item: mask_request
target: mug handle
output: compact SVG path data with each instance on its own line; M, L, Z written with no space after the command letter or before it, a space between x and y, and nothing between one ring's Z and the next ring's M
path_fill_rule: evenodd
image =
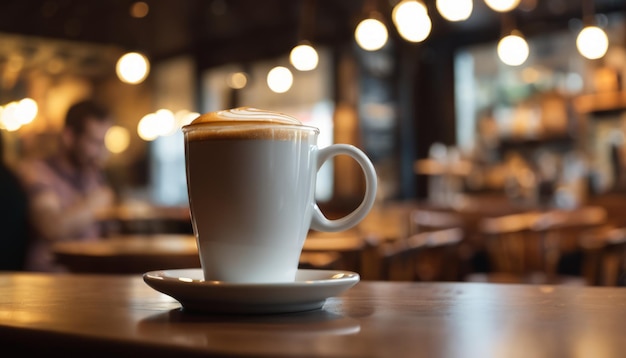
M318 156L317 171L326 161L335 156L343 154L352 157L360 166L365 176L366 184L366 188L364 197L360 205L353 211L347 215L341 218L332 220L328 219L321 211L315 202L311 226L312 229L319 231L333 232L347 230L358 224L362 220L366 217L375 202L377 187L377 176L373 165L367 156L359 149L354 146L346 144L335 144L318 150Z

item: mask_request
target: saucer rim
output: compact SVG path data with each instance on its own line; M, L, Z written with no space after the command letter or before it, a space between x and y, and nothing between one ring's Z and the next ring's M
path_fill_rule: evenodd
M337 296L357 284L360 280L360 275L355 272L343 270L330 270L300 269L314 274L326 273L329 277L325 279L274 283L223 283L219 281L180 280L171 274L176 272L201 269L200 268L186 269L156 270L144 273L143 280L149 287L174 299L180 303L183 311L214 314L267 314L299 312L313 310L322 308L328 298ZM348 274L343 277L331 278L332 274ZM165 277L163 272L169 272L171 276Z
M172 273L187 271L195 271L201 274L202 268L181 268L179 269L170 269L154 270L146 272L142 275L144 281L148 279L152 280L167 281L182 285L187 285L231 288L242 287L264 287L268 286L285 287L305 286L320 284L332 285L336 283L344 283L348 281L352 281L359 282L360 276L357 272L346 270L316 269L298 269L297 273L325 273L329 276L323 279L299 280L288 282L228 282L216 280L207 280L191 278L191 281L184 280L180 280L181 275L173 275ZM331 276L343 274L343 277L333 277Z

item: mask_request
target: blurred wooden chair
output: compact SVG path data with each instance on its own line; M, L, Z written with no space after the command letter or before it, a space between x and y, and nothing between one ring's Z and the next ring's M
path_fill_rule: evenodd
M486 249L489 256L491 271L496 272L509 273L517 275L533 271L542 269L540 263L541 251L538 242L538 238L531 229L532 226L539 216L537 212L528 212L524 213L516 214L481 219L479 225L479 229L483 237Z
M463 214L453 210L441 210L435 209L419 208L411 211L409 216L410 232L413 235L419 233L429 232L453 228L457 228L462 230L463 237L456 247L456 255L455 260L459 266L456 269L459 277L463 277L472 270L477 253L482 250L478 240L476 240L476 229L474 223L475 221L472 215Z
M410 233L415 234L423 232L433 231L452 228L460 228L464 226L465 222L460 214L450 211L445 211L422 209L416 209L410 212Z
M584 206L570 210L552 210L544 213L532 224L532 230L540 234L543 247L543 258L545 266L545 270L548 275L582 275L582 259L583 251L580 245L580 237L587 231L607 225L607 212L604 208L597 206Z
M472 273L466 277L466 281L479 282L510 283L545 284L585 284L582 278L550 274L546 269L544 236L534 229L543 214L535 211L521 213L482 219L479 226L485 241L491 267L488 273Z
M458 228L452 228L420 233L412 235L405 239L389 242L383 242L376 247L378 258L379 278L384 280L403 281L452 281L457 279L458 273L457 247L463 238L463 231Z
M580 236L580 245L584 253L583 270L583 274L589 284L599 286L626 286L626 227L615 227L607 225L596 229L588 231Z

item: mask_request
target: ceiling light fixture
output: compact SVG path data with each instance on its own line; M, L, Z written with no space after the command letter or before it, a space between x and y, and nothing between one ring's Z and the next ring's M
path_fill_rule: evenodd
M454 22L462 21L466 20L471 16L473 9L473 0L436 0L436 6L438 11L443 18L449 21Z
M605 31L594 24L594 12L593 2L590 0L585 0L583 3L583 22L585 26L578 35L576 41L576 45L578 50L581 55L588 59L598 59L603 57L607 53L609 45L609 40Z
M502 62L510 66L518 66L523 64L527 59L529 55L529 48L528 44L521 33L517 30L512 33L502 38L497 45L497 52L499 57Z
M392 9L392 19L397 30L401 37L410 42L414 42L415 43L424 41L429 35L432 29L432 23L427 11L427 7L421 1L411 0L402 0Z
M312 37L313 30L313 26L315 19L315 4L313 0L310 0L303 3L301 10L299 34L300 42L290 51L290 61L294 68L300 71L310 71L316 69L319 62L319 56L317 50L315 49L310 41Z
M598 59L603 57L608 50L609 42L607 34L600 28L596 26L585 26L578 35L576 41L576 45L579 53L588 59Z
M510 11L514 9L520 4L520 0L485 0L485 3L493 10L499 12L506 12Z
M530 53L530 49L528 44L522 33L516 27L515 18L513 13L502 13L502 35L500 40L497 45L497 53L500 60L505 64L511 66L519 66L526 62Z
M358 45L363 49L367 51L375 51L381 49L386 43L388 39L388 34L386 26L379 20L373 17L370 17L360 22L355 31L355 38Z
M367 17L358 24L355 30L355 39L358 45L363 49L367 51L376 51L384 47L388 40L388 33L387 28L383 22L383 16L376 10L376 0L365 0L364 9L363 13L365 13Z

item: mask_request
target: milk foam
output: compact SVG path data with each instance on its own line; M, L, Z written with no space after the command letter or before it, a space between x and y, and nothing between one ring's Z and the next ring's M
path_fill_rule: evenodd
M232 121L247 122L253 122L259 124L275 124L298 125L303 125L300 121L293 117L282 113L247 107L237 108L207 113L201 115L194 120L190 125L199 124L237 124Z
M214 139L264 139L293 140L296 136L300 136L308 131L316 134L319 132L317 128L306 126L294 117L282 113L248 107L242 107L231 109L206 113L199 116L190 124L184 127L183 130L190 141Z

